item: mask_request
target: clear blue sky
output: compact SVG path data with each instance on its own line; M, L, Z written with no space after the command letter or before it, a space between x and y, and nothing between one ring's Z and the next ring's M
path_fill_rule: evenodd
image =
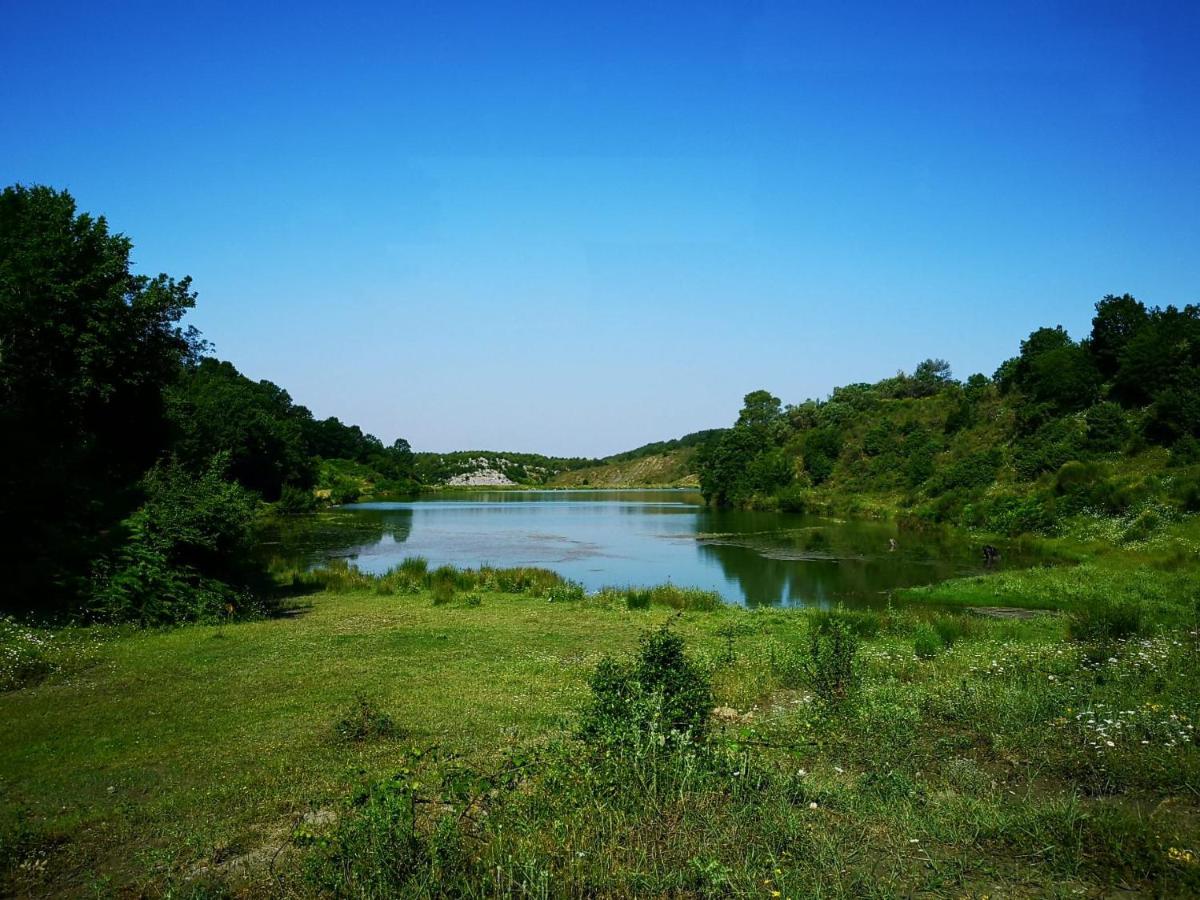
M1034 326L1060 324L1081 336L1100 295L1128 291L1153 304L1200 302L1200 3L949 3L505 4L20 3L8 0L0 29L0 179L64 187L134 240L140 270L193 276L201 299L191 321L245 374L278 382L319 416L337 415L388 440L404 435L419 449L493 448L598 455L732 421L744 392L764 386L791 403L849 381L876 380L933 355L948 358L959 375L992 370Z

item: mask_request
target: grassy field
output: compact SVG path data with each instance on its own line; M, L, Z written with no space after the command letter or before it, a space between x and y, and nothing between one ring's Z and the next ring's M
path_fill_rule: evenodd
M671 608L705 606L702 596L613 592L596 598L525 582L500 592L496 580L451 586L335 573L312 584L294 615L261 621L157 631L68 630L48 633L7 626L0 712L0 886L11 895L406 895L990 896L1177 896L1200 891L1200 753L1191 724L1200 716L1200 678L1193 569L1097 561L1069 569L1008 572L912 593L939 605L854 614ZM703 741L587 742L576 737L592 674L605 654L629 659L645 635L667 622L712 690L713 720ZM844 694L823 701L815 683L813 634L827 634L832 619L851 642ZM946 609L955 602L1052 610L1026 619L999 619Z

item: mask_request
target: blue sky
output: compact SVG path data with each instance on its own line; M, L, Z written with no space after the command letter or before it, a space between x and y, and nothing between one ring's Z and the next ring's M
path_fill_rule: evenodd
M948 358L959 375L993 370L1035 326L1060 323L1081 337L1099 296L1128 291L1153 304L1200 302L1200 11L1194 3L958 3L498 4L6 3L0 35L0 180L61 186L133 238L139 270L193 276L200 302L191 320L242 372L279 383L320 416L337 415L386 439L404 435L419 449L491 448L598 455L732 421L744 392L764 386L789 402L826 394L835 384L882 378L932 355Z

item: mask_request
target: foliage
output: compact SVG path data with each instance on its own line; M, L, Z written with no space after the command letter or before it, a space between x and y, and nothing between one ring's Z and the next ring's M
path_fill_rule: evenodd
M762 390L749 395L734 427L707 444L697 461L701 489L709 503L796 511L872 509L909 511L914 518L1010 534L1059 532L1072 516L1095 513L1118 517L1147 502L1184 510L1200 507L1200 489L1190 493L1191 474L1176 480L1157 473L1200 464L1200 307L1147 308L1131 297L1109 295L1097 302L1091 335L1077 342L1061 327L1036 328L1020 345L1020 353L1000 366L992 380L978 373L959 384L943 360L926 360L910 375L902 372L874 384L853 384L833 389L827 401L811 400L785 408L777 419L778 401ZM1056 475L1073 464L1086 466L1103 461L1106 467L1067 487ZM1127 540L1143 540L1171 518L1148 513ZM748 427L759 421L772 422L770 429Z
M123 525L129 537L97 567L92 615L113 621L133 621L148 625L208 619L257 611L250 590L257 572L251 556L251 529L257 501L251 493L224 478L228 458L220 454L197 476L174 460L155 466L143 481L147 500Z
M334 731L338 739L345 742L358 743L374 739L393 738L400 732L392 717L382 710L364 694L358 693L345 713L335 722Z
M712 703L711 687L705 675L684 655L684 640L665 625L643 637L637 657L631 664L608 658L601 661L590 680L591 700L582 717L580 732L584 740L603 746L637 745L648 738L664 744L694 743L703 740Z
M808 673L813 693L822 701L831 706L837 706L852 698L857 689L860 676L856 663L860 639L847 620L839 615L832 615L821 619L814 619L810 625L809 642Z
M0 429L6 437L0 448L0 552L8 578L1 606L9 610L166 623L250 608L244 546L252 491L290 515L314 509L312 491L321 454L345 453L372 472L371 487L405 488L414 485L412 451L402 438L385 448L381 441L333 418L318 422L277 384L245 378L230 363L204 356L206 345L179 320L196 302L188 280L133 275L129 239L109 232L105 219L77 213L71 195L48 188L12 186L0 193Z
M189 281L131 274L131 241L109 231L105 219L78 213L71 195L44 187L12 186L0 193L0 435L0 556L6 575L3 606L20 612L74 609L86 603L87 574L93 559L109 545L109 532L138 505L137 482L169 442L163 390L175 380L181 364L200 349L195 333L179 325L183 313L195 304Z
M311 595L307 614L291 619L105 635L93 665L73 676L0 694L7 741L0 742L0 766L11 789L0 803L0 889L7 895L70 895L88 891L169 894L200 880L213 896L480 896L493 894L549 896L931 896L1009 892L1052 883L1064 894L1099 895L1116 882L1150 895L1193 896L1200 887L1196 861L1200 747L1187 727L1200 717L1200 664L1195 635L1196 566L1171 567L1162 548L1134 567L1122 549L1075 567L1002 571L913 593L909 601L1077 609L1105 596L1142 599L1142 633L1099 643L1068 640L1069 617L1055 614L1003 620L903 605L873 612L739 609L670 618L697 671L710 674L715 716L702 744L651 739L586 746L565 725L592 697L588 682L603 655L623 660L636 644L622 597L561 605L484 588L481 608L431 607L427 591L381 595L370 581L350 591ZM791 660L806 658L811 627L838 618L859 638L855 700L834 714L810 698ZM321 740L357 692L375 699L373 709L405 709L406 742ZM927 660L913 659L916 636L930 629L945 645ZM96 826L111 819L113 803L127 810L119 834ZM669 614L654 605L643 615L656 625Z

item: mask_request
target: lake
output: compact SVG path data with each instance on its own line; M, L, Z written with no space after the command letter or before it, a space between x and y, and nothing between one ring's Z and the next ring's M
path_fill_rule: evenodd
M984 571L979 543L949 532L901 530L892 522L854 520L844 521L795 514L712 509L704 506L698 493L674 490L482 491L439 494L406 502L379 502L355 504L273 526L264 536L264 547L277 562L310 567L331 559L347 559L366 572L383 573L408 556L422 556L433 566L539 566L552 569L593 591L605 586L647 586L666 582L718 591L728 602L756 605L878 606L886 603L889 590ZM1001 547L1004 567L1030 565L1038 561L1015 547Z

